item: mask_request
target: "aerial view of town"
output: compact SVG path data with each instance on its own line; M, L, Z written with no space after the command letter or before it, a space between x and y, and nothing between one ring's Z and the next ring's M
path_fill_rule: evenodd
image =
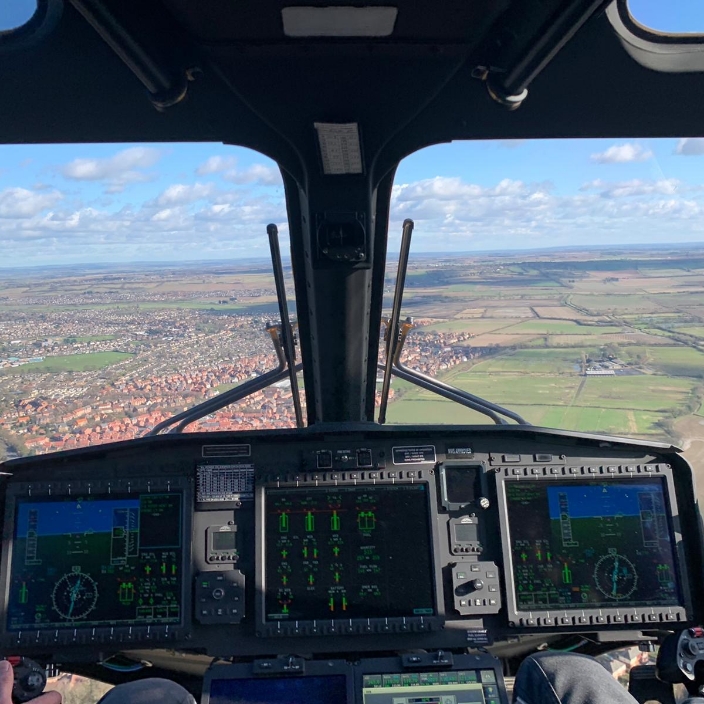
M599 250L591 249L461 255L416 255L410 261L402 313L415 321L402 356L407 365L510 408L535 425L680 443L694 460L704 448L704 248L664 247ZM278 321L273 276L265 259L240 262L96 266L4 270L0 276L0 432L6 457L42 453L140 437L170 416L274 368L276 359L266 323ZM189 431L242 430L294 426L290 386L282 382L190 425ZM388 417L390 423L487 423L489 419L399 380L393 381ZM395 261L387 266L387 309L395 280Z

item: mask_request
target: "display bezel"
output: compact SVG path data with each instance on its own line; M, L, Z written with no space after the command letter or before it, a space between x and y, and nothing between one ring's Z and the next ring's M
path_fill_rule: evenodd
M369 675L400 674L406 674L414 672L438 672L437 667L431 663L436 654L430 654L426 662L414 665L412 669L402 662L402 657L392 657L363 659L355 668L355 689L358 698L353 701L363 702L363 690L364 676ZM507 704L508 698L501 662L495 657L487 653L477 652L470 655L464 654L456 654L451 656L452 662L451 666L442 668L441 672L452 672L466 670L492 670L495 675L499 701L503 704ZM418 692L430 697L438 691L431 691L433 687L428 687L424 693L422 689Z
M479 499L487 494L486 485L486 465L482 462L471 460L446 460L438 465L440 479L441 499L441 503L444 508L449 511L458 511L467 509L467 507L476 507ZM471 500L459 502L452 500L449 495L447 474L449 470L474 470L474 480L479 482L479 493Z
M599 630L605 627L633 630L634 628L653 629L664 623L669 627L687 622L693 612L687 574L685 548L680 526L671 465L659 464L624 466L615 465L568 467L559 467L559 473L516 475L515 468L499 468L496 474L499 517L501 525L506 527L501 536L505 579L508 626L519 628L559 630L567 628L571 630ZM671 533L674 563L680 594L680 603L675 605L613 607L605 606L582 609L576 608L526 611L518 608L514 576L509 525L506 486L510 483L530 482L567 484L571 482L637 483L654 479L662 482L669 529Z
M7 485L5 497L2 554L0 560L0 604L0 643L4 645L76 644L109 643L121 644L147 641L171 640L190 626L191 581L189 577L191 561L192 486L184 476L154 480L137 478L95 481L18 482ZM131 626L126 623L82 627L78 624L57 629L55 625L19 631L8 629L7 621L17 506L20 501L27 500L35 501L68 499L87 494L94 500L108 499L113 496L148 493L178 493L181 497L182 552L181 557L181 600L180 621L167 624L153 624L141 623Z
M210 704L210 696L213 680L270 679L274 676L278 678L289 678L303 680L308 677L344 676L346 680L347 697L346 701L355 701L354 689L355 685L354 669L351 664L343 660L334 660L302 661L296 658L296 664L303 668L302 672L285 669L288 663L288 659L267 661L258 660L253 663L247 663L224 665L217 665L207 670L203 679L203 687L200 704ZM264 669L265 663L271 666Z
M437 504L433 469L427 468L394 473L395 477L388 480L383 472L374 472L379 478L367 479L368 472L363 478L347 478L349 474L332 472L326 475L316 474L282 478L282 480L255 484L255 531L256 549L255 572L256 593L255 614L257 636L312 636L342 634L347 635L368 635L378 633L416 633L438 630L444 623L444 612L439 539L433 515L434 508ZM426 488L430 557L433 574L431 581L434 615L384 618L330 619L321 620L279 621L274 622L266 620L266 605L265 502L267 489L291 488L292 491L341 486L350 487L381 487L401 484L409 485L422 483Z

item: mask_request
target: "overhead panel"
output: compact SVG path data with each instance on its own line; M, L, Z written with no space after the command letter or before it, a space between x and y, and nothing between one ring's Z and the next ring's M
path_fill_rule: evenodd
M282 15L284 34L290 37L385 37L392 34L398 12L397 7L312 7L286 7L282 9Z

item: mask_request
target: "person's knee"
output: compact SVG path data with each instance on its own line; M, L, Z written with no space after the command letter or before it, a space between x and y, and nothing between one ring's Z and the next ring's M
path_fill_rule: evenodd
M591 656L575 653L564 653L545 651L530 655L526 660L534 660L545 675L553 682L558 673L568 672L572 673L577 672L587 675L604 676L605 668L600 663Z
M100 700L99 704L195 704L195 700L189 692L178 684L169 680L158 678L149 678L119 685L112 689Z

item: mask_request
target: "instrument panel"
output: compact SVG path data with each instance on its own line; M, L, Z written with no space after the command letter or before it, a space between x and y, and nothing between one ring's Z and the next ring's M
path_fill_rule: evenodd
M163 647L217 657L255 657L281 652L337 653L514 646L535 634L637 632L673 629L702 618L702 540L690 469L673 447L555 431L509 427L367 427L356 429L169 435L7 462L2 467L3 544L1 570L0 645L13 651L80 659L93 652Z

